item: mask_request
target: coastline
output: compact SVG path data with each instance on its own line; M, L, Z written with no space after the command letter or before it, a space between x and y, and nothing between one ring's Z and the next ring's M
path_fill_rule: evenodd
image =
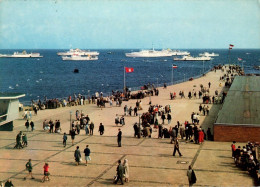
M197 112L198 110L199 103L201 103L202 99L188 99L187 96L188 92L193 90L198 91L200 88L200 84L203 84L206 88L209 81L213 84L210 89L210 94L217 90L221 93L223 87L219 87L219 82L220 84L219 77L224 73L217 69L216 74L214 71L210 71L204 75L191 81L183 82L168 86L166 90L162 87L159 87L159 96L151 96L152 105L158 104L164 106L170 104L172 111L172 120L171 125L164 125L168 128L176 125L178 120L182 123L187 120L190 121L190 116L192 112ZM95 125L94 134L97 134L97 131L99 123L103 123L106 129L105 135L115 136L117 132L117 129L114 123L114 119L116 114L123 115L123 108L125 105L134 107L136 100L131 98L129 101L123 101L122 106L117 108L114 101L112 109L107 102L106 107L101 110L101 109L96 106L96 104L88 104L81 106L64 107L55 109L48 109L39 111L37 116L32 115L35 122L36 129L41 129L42 123L44 119L51 120L61 119L61 127L63 131L69 133L70 111L72 111L72 120L75 120L75 114L76 110L78 110L86 115L89 115L91 121L93 121ZM130 117L126 116L125 121L126 125L123 127L119 127L123 129L124 136L133 136L133 124L139 120L138 117ZM146 96L142 101L143 110L137 112L141 114L148 111L149 104L150 98ZM18 130L22 130L20 127L24 125L23 122L25 120L17 120L14 124L14 128ZM170 100L170 92L176 91L177 99L173 100ZM178 95L179 91L184 91L186 98L181 100ZM201 125L205 117L201 116ZM156 137L158 135L153 132L152 137ZM209 105L209 106L211 110L211 105Z

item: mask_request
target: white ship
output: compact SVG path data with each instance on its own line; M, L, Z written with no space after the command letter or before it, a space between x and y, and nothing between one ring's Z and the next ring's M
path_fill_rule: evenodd
M209 61L213 58L204 56L200 57L196 57L188 56L184 56L181 58L175 58L172 60L179 61Z
M15 52L11 55L7 54L0 54L0 57L3 58L39 58L44 56L40 56L40 53L28 53L25 51L21 52L23 53Z
M85 61L94 60L98 60L98 56L92 55L84 56L73 54L75 55L67 56L62 56L62 60L66 60L79 61Z
M169 51L165 50L157 51L153 49L151 50L142 50L138 52L125 53L126 57L163 57L172 56L171 52L170 54Z
M204 56L208 57L219 56L219 54L212 52L214 53L205 52L204 53L200 53L199 56Z
M89 51L85 50L81 50L77 48L78 49L70 49L69 51L65 52L58 52L57 55L62 56L67 56L74 55L74 54L83 56L85 55L98 56L99 54L99 52L95 51L91 51L87 50Z

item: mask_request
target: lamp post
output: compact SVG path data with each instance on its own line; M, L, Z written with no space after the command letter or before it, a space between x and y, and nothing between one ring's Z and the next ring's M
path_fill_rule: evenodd
M72 111L70 111L70 130L72 130L72 124L71 119L72 121L71 117L72 119Z
M141 138L141 122L140 124L141 118L140 120L141 116L140 118L141 114L137 114L139 115L139 123L138 134L138 138Z

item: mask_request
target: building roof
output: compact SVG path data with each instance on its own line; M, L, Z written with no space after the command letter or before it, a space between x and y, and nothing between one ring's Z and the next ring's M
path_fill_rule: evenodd
M25 94L19 93L4 93L0 92L0 100L3 99L17 99L25 96Z
M217 119L215 124L232 125L260 126L260 76L236 76L231 87L229 90L224 102L222 109L219 111Z

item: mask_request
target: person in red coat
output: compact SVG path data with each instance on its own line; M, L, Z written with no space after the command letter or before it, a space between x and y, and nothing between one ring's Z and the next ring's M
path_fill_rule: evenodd
M200 145L204 140L204 134L202 130L201 129L200 127L198 134L199 138L198 139Z

